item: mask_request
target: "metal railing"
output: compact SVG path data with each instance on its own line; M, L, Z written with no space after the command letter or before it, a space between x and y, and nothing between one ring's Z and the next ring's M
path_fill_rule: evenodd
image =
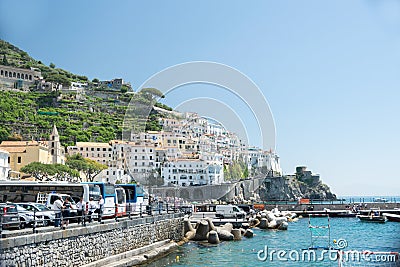
M54 212L54 216L47 218L43 211L38 211L34 210L28 212L33 215L33 220L23 223L28 223L32 228L32 233L38 233L37 228L41 226L50 226L66 228L69 224L70 221L80 224L84 227L93 222L96 221L102 224L104 219L113 219L117 221L121 218L126 218L130 220L136 218L142 218L145 216L152 216L164 214L179 213L182 211L177 207L175 207L169 203L157 202L159 203L152 203L148 205L130 203L126 203L125 210L120 205L121 209L116 205L112 206L106 206L102 209L97 208L89 210L88 207L81 211L77 209L71 208L67 210L61 210L49 209L44 212ZM5 222L4 219L7 215L0 213L0 239L4 230L4 225L10 225L10 222ZM20 229L22 224L21 219L15 227L16 228ZM104 212L111 209L115 211L111 213ZM12 213L15 215L18 213ZM15 224L17 223L13 222L11 223Z

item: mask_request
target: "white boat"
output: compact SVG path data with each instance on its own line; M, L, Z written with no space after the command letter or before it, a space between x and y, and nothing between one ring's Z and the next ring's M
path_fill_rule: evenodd
M358 219L359 217L360 221L371 222L385 223L386 221L386 217L379 211L381 210L370 210L368 214L369 215L365 215L359 214L357 216Z
M387 219L389 221L400 222L400 215L396 214L387 213L383 213L383 214Z

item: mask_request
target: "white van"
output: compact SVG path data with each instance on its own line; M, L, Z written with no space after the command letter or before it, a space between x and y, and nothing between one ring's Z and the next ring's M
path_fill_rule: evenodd
M216 208L216 217L219 218L244 218L246 215L246 213L236 205L217 205Z
M43 204L51 210L54 211L54 203L58 198L60 195L63 201L68 197L71 203L71 207L70 214L71 217L77 217L77 207L75 202L71 197L70 195L61 193L43 193L39 192L37 196L37 203L41 203Z

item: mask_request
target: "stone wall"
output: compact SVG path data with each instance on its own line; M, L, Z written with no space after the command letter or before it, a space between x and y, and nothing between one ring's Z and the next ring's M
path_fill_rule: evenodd
M139 218L131 220L126 220L119 222L111 222L103 224L89 225L85 227L79 227L21 236L4 238L0 239L1 243L0 252L0 267L23 266L79 266L134 249L159 241L167 239L178 241L183 238L183 217L179 214L165 214L152 217Z

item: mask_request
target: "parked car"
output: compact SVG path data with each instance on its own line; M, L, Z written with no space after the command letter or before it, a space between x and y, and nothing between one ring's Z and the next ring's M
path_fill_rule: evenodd
M55 219L55 212L49 209L43 204L39 203L30 202L28 203L15 203L19 206L20 206L33 213L40 219L40 224L44 226L52 225L53 224Z
M14 203L11 205L15 205L17 209L20 221L20 228L22 229L28 226L31 227L32 227L35 221L35 217L33 213L18 205ZM40 219L37 215L36 217L36 222L39 222L40 220Z
M20 227L20 219L16 205L11 204L7 203L0 203L0 223L2 224L2 228L5 229L10 229L15 228L19 229Z
M37 198L37 202L40 203L44 204L45 206L51 210L54 210L54 202L59 198L57 197L61 196L63 203L67 197L70 200L71 204L70 216L73 218L69 220L72 221L77 221L77 207L75 202L71 196L67 194L61 193L38 193Z
M181 210L179 211L186 215L192 215L193 211L193 207L191 206L181 206L179 210Z

